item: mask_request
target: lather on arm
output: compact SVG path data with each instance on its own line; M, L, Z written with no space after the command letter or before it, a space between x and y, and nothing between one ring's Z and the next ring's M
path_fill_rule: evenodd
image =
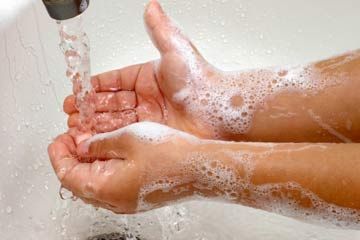
M296 144L280 143L243 143L203 140L156 123L143 122L132 125L109 134L100 134L80 145L77 149L72 138L68 135L60 136L48 149L55 170L63 186L67 188L86 202L120 213L131 213L147 210L166 205L171 202L193 196L221 199L294 217L309 218L320 217L354 224L360 222L360 149L359 144L320 144L300 143ZM75 153L80 157L74 158ZM85 163L79 160L90 161Z
M128 67L95 76L93 82L97 92L97 133L112 131L132 123L145 120L158 122L203 138L214 139L252 141L288 142L360 142L360 93L360 49L322 61L295 67L262 68L228 73L215 68L204 59L196 48L163 11L158 2L152 0L145 11L145 22L151 37L161 56L160 60ZM77 127L80 123L73 96L69 96L65 101L64 108L69 115L69 127Z

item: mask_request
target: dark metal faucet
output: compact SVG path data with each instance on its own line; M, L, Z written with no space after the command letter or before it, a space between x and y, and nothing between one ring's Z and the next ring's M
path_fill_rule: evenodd
M84 12L88 7L89 5L90 0L43 0L43 4L44 3L49 14L53 19L58 20L64 20L72 18L77 16Z

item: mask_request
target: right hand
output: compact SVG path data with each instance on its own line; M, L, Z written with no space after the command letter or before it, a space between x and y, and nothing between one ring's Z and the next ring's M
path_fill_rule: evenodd
M200 88L208 88L209 82L217 82L221 77L222 73L210 65L199 53L193 45L165 14L158 2L153 0L148 6L145 13L145 22L153 42L161 54L161 60L132 66L98 75L91 79L96 90L96 102L97 110L96 117L97 123L95 129L96 133L109 132L133 123L143 121L151 121L161 123L203 138L215 138L219 133L220 126L213 125L213 121L209 121L207 114L198 110L206 103L196 94ZM78 111L75 106L75 96L71 95L65 99L64 110L69 116L68 124L70 128L79 127L80 123Z
M196 181L196 171L189 171L189 164L184 157L199 140L187 134L156 123L144 122L131 125L113 132L109 135L99 134L77 145L71 134L64 134L57 137L48 149L52 165L62 185L84 201L98 207L106 208L114 212L127 214L151 209L162 206L168 202L180 199L194 194L193 185Z

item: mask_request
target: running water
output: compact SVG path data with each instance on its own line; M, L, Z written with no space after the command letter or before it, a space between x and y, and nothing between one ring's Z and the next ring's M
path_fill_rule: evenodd
M92 131L95 124L95 91L91 83L90 58L90 53L89 40L83 29L83 24L81 16L71 19L57 22L59 26L59 32L61 40L60 47L64 54L67 67L66 76L72 81L76 99L76 107L80 114L81 126L81 131L85 132Z

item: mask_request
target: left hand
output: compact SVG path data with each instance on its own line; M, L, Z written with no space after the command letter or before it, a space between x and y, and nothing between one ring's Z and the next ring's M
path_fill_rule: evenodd
M195 181L194 176L188 171L184 171L184 157L191 146L190 142L197 138L156 123L144 122L131 125L108 134L99 134L76 146L74 139L70 134L64 134L60 136L50 145L48 150L53 167L63 187L73 192L75 196L79 197L84 201L93 205L111 210L117 213L132 213L157 207L168 201L177 199L193 193L192 192L176 191L176 187L182 187Z

